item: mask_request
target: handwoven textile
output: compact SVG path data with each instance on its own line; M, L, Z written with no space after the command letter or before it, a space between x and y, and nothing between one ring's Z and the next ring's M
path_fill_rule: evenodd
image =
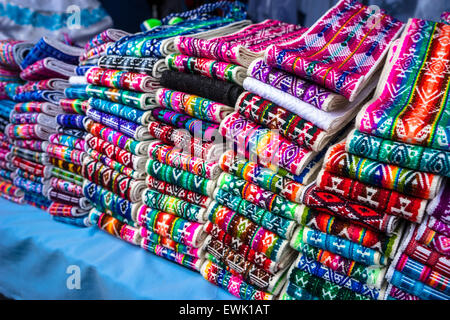
M16 156L12 158L12 164L16 167L21 169L38 176L49 178L51 174L47 169L46 171L46 166L41 164L26 160Z
M8 182L3 180L0 180L0 190L2 194L11 196L12 197L22 197L25 195L24 194L23 190L22 190Z
M218 266L210 261L205 261L200 270L200 272L204 278L213 284L218 286L228 291L235 296L242 299L247 300L271 300L275 298L272 295L263 291L259 290L248 284L238 276L233 274L225 269Z
M427 246L433 250L447 257L450 257L450 237L433 230L424 223L422 223L418 230L416 238L417 241Z
M66 80L58 78L52 78L50 79L41 80L35 81L31 81L24 84L17 88L18 92L19 93L31 91L42 90L49 90L62 91L66 89L68 89L69 84Z
M221 172L218 162L206 161L200 158L191 156L182 152L173 146L168 145L158 140L154 140L150 142L149 149L149 157L160 162L176 168L184 170L208 179L217 179Z
M80 165L65 161L64 160L51 157L50 158L50 164L52 164L54 166L77 175L81 175L82 170L82 166ZM52 167L47 167L50 168Z
M219 131L225 137L238 145L238 154L267 167L271 165L283 167L293 174L300 174L311 159L315 156L314 152L305 148L301 147L281 136L273 133L270 129L266 128L251 121L234 112L224 119L220 125Z
M422 300L417 297L406 292L396 287L391 284L389 284L386 290L385 299L386 300L408 300L415 301Z
M94 98L89 98L88 102L90 107L103 112L108 113L132 122L142 125L148 125L151 117L151 112L137 109L120 104L100 99Z
M58 104L60 100L64 98L64 94L58 91L42 90L36 90L38 91L26 92L20 93L14 96L12 100L16 102L26 102L30 101L37 102L46 102L44 101L54 104Z
M165 63L170 70L182 72L202 75L209 78L227 81L242 86L244 80L246 76L246 69L237 65L210 59L195 57L179 54L170 54L165 59Z
M227 173L222 173L217 180L217 186L225 191L248 201L264 209L282 217L292 220L295 220L301 213L301 206L288 200L285 198L249 182Z
M48 127L37 124L28 124L14 125L10 124L5 128L5 132L11 139L37 139L48 140L49 136L54 133L54 129Z
M0 41L0 65L5 67L11 69L19 70L22 62L26 55L33 46L33 44L17 40L7 39Z
M392 63L386 66L375 98L366 105L357 117L356 126L360 131L386 139L448 151L450 150L450 134L448 104L448 98L450 70L448 66L448 60L450 56L449 44L447 40L450 35L450 26L445 24L411 18L392 58Z
M35 162L44 164L48 164L49 162L49 155L45 153L41 152L33 151L30 150L13 147L11 150L11 155L9 156L17 156L22 158L28 160Z
M186 171L164 164L152 159L149 159L146 168L146 172L157 179L163 181L176 185L180 186L188 190L196 192L206 196L212 196L213 193L216 186L216 181L204 178L187 171Z
M20 72L20 78L24 80L33 81L52 78L60 78L67 79L71 76L76 74L75 72L76 66L71 64L65 63L59 60L52 58L45 58L45 59L37 61Z
M57 124L65 128L69 128L76 129L84 130L85 128L86 117L84 115L60 114L56 116L56 120Z
M450 237L450 225L447 224L438 220L431 216L429 216L426 221L427 227L435 231L440 234Z
M159 82L155 78L148 76L144 74L110 69L105 69L97 67L93 67L88 70L85 76L88 83L90 84L108 87L112 88L129 90L141 92L153 92L160 87Z
M81 115L85 115L89 105L88 101L84 99L60 99L59 104L65 113L73 114L76 113Z
M47 102L37 102L34 101L30 102L18 103L14 105L14 110L19 113L26 112L40 112L53 116L55 116L63 112L62 108L60 106Z
M367 84L353 101L347 104L342 108L331 111L325 111L318 109L311 104L305 102L283 91L263 82L251 77L247 77L243 82L244 89L254 93L288 110L306 120L314 124L318 127L329 132L335 132L339 130L353 119L356 114L360 109L361 105L368 100L376 86L376 80L372 80Z
M80 64L85 63L89 60L89 62L95 59L100 59L101 57L106 55L106 50L109 44L105 43L98 46L92 48L86 51L79 57L80 63Z
M97 98L114 102L118 103L139 109L143 110L147 110L156 105L156 101L153 94L130 91L110 88L99 86L91 85L87 85L86 92L90 97Z
M56 127L56 122L54 117L50 116L40 113L17 113L13 110L10 115L10 122L13 124L39 124L44 125L50 127Z
M363 5L355 0L341 0L320 18L303 35L295 44L274 46L267 50L265 56L266 62L271 66L291 72L340 94L352 101L370 80L374 73L383 62L391 44L398 36L403 26L402 22L390 16L382 9L377 10Z
M86 89L87 85L79 85L73 86L73 85L64 89L64 93L67 99L81 99L85 100L89 98L89 96L86 91Z
M424 199L431 199L435 197L442 182L442 177L428 173L419 171L415 171L356 156L345 152L345 143L340 143L330 148L325 156L324 165L324 169L335 174L353 179L359 180L360 182L396 191Z
M14 177L18 176L28 180L30 180L34 182L44 184L44 186L43 193L46 194L46 189L48 181L43 177L35 175L34 174L18 168L14 173Z
M65 127L59 126L56 128L56 132L61 134L73 136L77 138L84 139L84 138L86 135L86 131L82 129L67 128Z
M24 200L26 205L27 204L43 210L47 210L49 206L50 206L52 202L42 195L36 193L30 192L25 192Z
M330 111L342 108L348 103L348 100L344 97L318 85L281 70L272 67L266 64L263 59L257 59L248 67L248 76L281 90L297 98L306 103L310 104L318 109L325 111Z
M131 57L116 55L106 55L99 58L97 65L102 68L107 69L113 69L127 71L127 72L142 73L149 75L155 78L159 78L161 76L161 72L168 69L167 68L164 63L159 64L157 63L160 59L152 57L143 58L135 57Z
M380 253L380 252L360 245L340 237L327 234L320 231L309 228L305 226L300 226L294 233L290 243L291 247L298 251L298 248L304 243L323 249L342 256L346 258L369 266L376 265L387 265L388 258Z
M92 206L89 201L85 198L83 197L81 198L72 196L67 194L63 192L60 192L51 188L48 192L47 196L50 200L54 202L72 206L78 208L74 210L85 211L86 214L87 212Z
M400 220L398 217L374 210L356 201L349 200L337 194L320 189L313 183L306 187L302 196L302 203L315 211L321 212L342 218L355 224L362 226L391 235L399 224Z
M85 180L80 176L63 169L56 167L54 167L47 170L46 169L45 173L48 171L52 176L58 178L77 184L81 186Z
M440 17L440 22L443 23L450 24L450 12L443 12Z
M412 222L421 223L427 204L427 200L409 196L399 192L381 188L363 183L356 180L337 175L324 170L319 172L317 179L317 187L321 189L335 194L371 208L378 212L383 212L388 215L393 215L401 217Z
M156 101L161 106L178 112L187 114L196 118L216 123L219 123L228 115L233 112L233 108L223 104L188 93L163 88L158 90L155 94Z
M280 295L279 299L282 300L321 300L308 292L303 288L298 286L294 283L288 280L286 283L286 287L284 290Z
M280 195L293 202L301 203L301 196L303 189L303 185L283 176L272 170L261 166L254 162L244 159L236 157L233 150L227 150L221 157L219 161L222 170L261 187L272 192Z
M388 140L369 135L355 130L347 137L346 147L346 151L361 157L367 158L378 161L387 163L414 170L428 172L439 175L450 177L450 151L446 151Z
M83 151L85 147L85 141L84 139L80 139L72 136L60 134L54 134L49 137L48 141L53 144L57 144L65 146L74 149L82 150Z
M450 199L450 183L447 179L439 192L436 197L429 202L426 210L428 214L434 217L439 220L444 222L450 225L450 202L447 200Z
M269 45L287 43L300 37L307 29L297 25L285 23L280 21L267 19L259 23L251 25L227 36L223 36L207 40L194 37L181 36L175 39L175 44L178 50L183 54L187 55L213 59L237 64L248 67L253 60L263 56L263 52Z
M76 196L81 197L83 196L83 191L82 186L79 185L75 183L62 179L54 177L53 176L50 180L50 187L58 191L59 191Z
M13 184L18 187L24 190L25 192L26 193L31 192L39 194L43 194L43 184L34 182L30 180L22 178L23 177L17 177L13 179Z
M211 79L200 75L173 71L166 71L162 73L160 81L163 87L182 92L194 95L226 105L232 107L235 105L238 98L244 90L243 90L242 86L215 79Z
M110 28L103 31L92 38L85 44L84 49L86 51L88 51L93 48L97 46L101 45L105 43L114 42L125 36L129 35L130 34L122 30Z
M53 216L53 220L67 224L69 224L81 227L89 227L93 225L89 222L88 216L78 217L73 217L57 216Z
M141 247L151 244L159 245L163 247L174 251L179 254L183 254L188 255L192 257L199 258L203 258L204 253L202 248L196 248L175 242L175 241L169 238L161 236L155 233L145 229L147 234L143 239L141 243Z

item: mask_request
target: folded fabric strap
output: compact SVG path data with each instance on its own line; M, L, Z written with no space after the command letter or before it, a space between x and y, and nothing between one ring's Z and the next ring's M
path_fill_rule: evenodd
M17 139L37 139L48 140L49 136L54 132L54 128L49 128L49 127L37 124L30 124L14 125L10 124L5 128L5 132L10 138Z
M148 141L141 142L133 139L125 135L102 124L90 120L86 122L86 131L90 133L94 136L102 139L106 141L135 155L140 156L148 156Z
M177 148L181 149L181 151L190 155L201 158L207 161L217 161L224 150L224 145L220 143L210 142L204 142L200 139L196 137L192 137L186 130L176 128L170 125L168 125L155 121L150 121L148 128L151 136L167 144L173 145Z
M22 158L28 160L38 163L44 164L48 164L49 162L49 155L43 152L31 151L32 150L23 149L16 147L11 148L11 153L10 157L13 156L17 156Z
M88 70L85 76L88 83L113 88L129 90L141 92L153 92L160 87L158 80L152 77L148 76L144 74L110 69L105 69L97 67L93 67Z
M71 148L66 146L55 144L50 143L47 148L46 152L50 157L63 160L72 163L76 165L82 165L83 161L87 155L86 152L76 149Z
M351 101L355 98L383 62L392 42L396 39L403 27L402 22L386 14L385 10L374 10L369 6L365 6L354 0L341 0L327 12L297 41L286 46L271 46L265 53L266 62L270 65L298 75L345 96ZM329 28L330 24L337 28Z
M65 63L59 60L50 57L35 62L26 68L20 73L20 77L24 80L30 81L37 80L52 78L60 78L67 79L71 76L76 75L76 65Z
M296 222L276 215L255 205L250 202L221 189L217 188L213 196L218 203L229 208L239 214L251 220L257 224L285 239L290 239L297 224Z
M306 187L302 195L302 204L319 212L325 213L328 215L337 216L352 223L384 233L391 235L400 223L399 217L379 212L361 204L357 201L351 201L337 194L320 189L313 183ZM305 213L306 207L303 207L303 219Z
M157 64L160 66L158 71L156 65L160 59L153 57L142 58L136 57L131 57L116 55L106 55L99 58L98 65L99 67L107 69L113 69L126 71L128 72L141 73L149 75L155 78L159 78L162 71L167 70L167 68L164 63Z
M85 44L84 49L86 51L88 51L93 48L97 46L101 45L105 43L114 42L125 36L130 35L129 33L122 30L110 28L103 31L92 38Z
M33 46L33 44L17 40L7 39L0 41L0 65L1 65L10 69L18 70L25 56Z
M285 198L251 183L232 175L224 172L219 177L217 181L217 187L223 190L250 202L262 208L279 216L292 220L297 220L297 218L301 213L301 206L288 200Z
M218 129L219 129L219 124L213 123L207 121L203 121L192 116L180 113L167 109L161 107L157 107L152 110L152 115L155 120L162 122L166 124L172 125L178 128L182 128L187 130L193 135L200 138L204 141L211 141L215 139L220 136Z
M407 300L416 301L421 300L421 299L400 289L396 287L391 284L389 284L386 290L385 296L384 300Z
M140 141L148 140L151 137L147 129L147 128L134 122L130 121L124 119L95 109L91 107L89 107L86 113L87 116L93 120L107 126L124 134L135 140Z
M173 146L168 145L158 140L154 140L150 142L149 149L149 157L160 162L176 168L184 170L208 179L217 179L221 172L218 162L209 162L197 157L193 157L187 154L180 152L182 151Z
M156 91L155 97L158 104L163 107L179 112L187 114L196 118L216 123L220 123L226 116L233 112L233 108L217 102L179 91L176 91L163 88Z
M89 50L84 52L82 56L81 55L79 59L81 63L82 62L90 61L93 59L100 59L101 57L106 55L106 49L109 44L110 43L105 43L90 49Z
M83 187L75 183L58 178L54 177L52 177L50 181L50 185L49 186L55 190L59 191L79 197L83 197Z
M323 170L319 172L317 179L317 187L323 190L331 192L335 194L371 208L378 212L383 212L388 215L398 216L415 223L420 223L424 215L425 209L427 205L427 200L406 195L402 193L365 184L361 182L341 176Z
M219 163L222 170L228 173L255 184L264 189L280 195L293 202L301 203L301 195L304 188L303 185L283 176L279 175L276 171L261 166L254 162L244 159L236 157L233 150L228 150L223 154L219 160Z
M48 141L53 144L57 144L65 146L73 149L77 149L83 151L85 150L85 140L73 136L61 134L57 133L58 134L53 134L50 136Z
M352 120L358 111L360 106L369 98L377 83L378 76L375 74L374 79L367 84L353 101L344 107L337 110L327 112L316 108L312 105L301 100L281 90L248 76L244 81L243 85L245 90L252 92L288 110L306 120L311 122L321 129L330 132L335 132L340 129Z
M137 212L136 216L133 217L137 224L143 227L141 230L141 234L143 238L149 238L149 232L153 232L159 235L170 239L178 243L195 248L199 248L203 243L207 235L203 229L203 224L196 222L187 220L175 215L168 213L149 207L143 204Z
M160 80L163 87L191 94L229 106L234 106L238 98L244 90L240 85L229 83L225 83L221 80L211 79L197 74L183 73L170 70L163 72Z
M216 185L216 180L210 180L194 174L190 172L179 169L152 159L149 159L146 168L146 172L153 177L159 180L167 182L184 188L188 190L196 192L206 196L212 196Z
M76 113L81 115L85 115L88 107L89 107L89 104L87 100L79 99L60 99L59 104L62 108L65 113L67 113L71 114Z
M450 199L450 184L448 178L445 182L445 185L442 186L437 196L430 201L426 209L427 214L430 215L443 222L450 225L450 202L447 200Z
M37 113L17 113L13 110L10 115L10 122L13 124L38 124L53 128L56 127L56 122L54 117L46 115L47 114Z
M204 223L206 220L206 216L205 211L206 209L175 197L160 193L154 190L147 189L142 192L142 200L148 207L166 212L194 222Z
M220 125L219 131L225 137L237 144L238 148L238 154L251 160L257 158L256 162L266 167L273 166L279 166L284 168L293 174L300 174L308 163L316 154L311 150L301 147L281 136L273 132L269 129L255 123L243 117L236 112L234 112L224 119Z
M56 78L50 78L52 79L48 79L36 81L31 81L26 83L18 88L18 93L41 90L62 91L63 91L69 87L69 84L67 80Z
M68 63L74 64L78 64L78 57L82 55L83 51L81 48L70 46L60 41L55 38L43 36L36 44L26 56L21 64L21 68L23 69L39 60L43 59L47 57L52 57L61 61Z
M66 128L64 127L58 126L56 130L56 132L64 135L67 135L82 139L86 136L86 131L81 129Z
M108 167L101 163L89 157L86 157L82 167L82 176L90 181L95 183L116 194L132 202L140 202L142 193L146 187L145 182L141 180L135 180Z
M105 213L100 212L94 208L90 211L89 216L89 220L92 224L96 224L99 228L116 237L132 244L136 245L140 245L141 239L138 229L120 221L117 219Z
M428 173L406 169L376 161L355 156L345 152L345 143L340 143L328 149L324 162L324 169L335 174L353 179L357 179L361 182L396 191L424 199L431 199L435 197L439 189L442 182L442 177Z
M46 166L41 164L40 164L20 158L21 157L14 156L12 159L12 164L16 167L38 176L48 178L52 175L51 174L50 172L45 171Z
M88 65L80 65L76 67L76 75L79 76L84 76L88 70L92 67L96 66L95 64L92 64Z
M55 215L54 217L53 215L53 220L60 222L77 226L82 227L89 227L93 225L88 221L88 216L80 217L73 217L59 216Z
M426 224L428 228L440 234L444 235L448 237L450 236L450 225L447 224L438 220L431 216L428 216L427 220L426 218Z
M417 232L416 240L421 243L427 246L436 252L442 254L447 257L450 257L450 248L448 244L450 243L450 237L447 236L428 227L425 221L420 226Z
M312 295L303 288L298 286L294 283L288 280L286 283L284 290L282 291L279 297L279 300L321 300L315 296Z
M177 37L175 41L175 45L182 54L219 60L239 64L247 68L253 60L262 56L265 49L272 44L283 43L287 43L294 40L302 35L307 29L300 26L286 23L280 21L267 19L257 24L253 24L227 36L222 36L208 40L204 39L198 39L194 37Z
M348 259L370 266L376 265L379 266L387 265L388 258L377 251L363 246L342 238L324 233L318 230L311 229L301 225L295 231L290 243L291 247L298 251L300 246L304 243L323 249L342 256Z
M20 177L15 177L13 181L13 184L18 187L24 190L26 194L28 192L33 192L38 194L42 194L43 192L43 184L34 182L30 180Z
M45 197L39 194L31 192L26 192L24 198L24 203L46 211L51 204L52 202Z
M0 192L5 195L8 195L12 197L22 197L25 195L24 194L23 190L22 190L10 183L6 181L0 180Z
M93 85L89 84L86 88L86 92L90 97L97 98L114 102L129 106L135 108L143 110L148 110L157 105L153 94L149 93L145 93L116 89Z
M146 230L147 234L145 238L142 239L141 245L142 247L154 244L154 245L158 245L176 252L177 254L181 254L190 256L196 258L203 258L204 254L202 248L196 248L175 242L175 241L169 238L161 236L153 232Z
M17 168L15 172L14 173L14 177L18 176L28 180L30 180L37 183L44 184L44 189L43 193L46 194L45 190L48 184L48 182L44 177L38 176L21 169Z
M385 281L384 277L387 269L386 267L374 266L368 266L346 258L337 254L310 245L305 243L299 243L297 248L305 258L316 261L326 267L338 273L352 278L364 284L366 284L370 287L380 289Z
M88 200L99 210L103 212L111 213L123 218L124 221L133 221L133 219L136 215L141 205L142 202L132 203L128 200L121 197L104 188L89 181L85 180L82 187L83 193Z
M92 208L92 206L88 200L87 198L83 197L80 198L72 196L63 192L60 192L51 188L49 189L47 197L52 201L72 206L77 207L84 211L85 214L87 214L88 210Z
M446 151L408 144L401 142L397 142L380 138L366 134L354 129L347 138L346 145L346 151L361 157L367 158L378 161L396 165L401 167L419 171L428 172L439 175L450 177L450 151Z
M31 101L33 102L18 103L14 106L14 110L19 113L28 112L36 112L41 113L41 112L51 116L56 116L59 114L64 113L62 109L59 105L47 102L39 102Z
M126 106L118 103L110 102L105 100L94 98L89 98L88 102L89 106L97 110L117 116L129 121L131 121L140 125L148 125L150 121L151 117L151 111L145 111Z
M63 93L59 91L41 90L37 90L39 91L33 91L20 93L14 96L13 99L16 102L25 102L29 101L42 102L49 102L49 103L58 105L60 100L64 98L65 97Z
M450 119L448 112L448 101L450 72L448 68L450 55L448 48L447 40L450 34L450 25L417 19L409 19L401 38L393 49L380 79L380 83L374 98L363 107L356 120L356 126L360 131L386 139L443 150L450 151L450 133L449 129ZM439 61L439 67L429 69L430 64L434 66L435 61ZM410 61L411 56L415 57L414 61ZM405 60L412 62L405 64Z
M72 86L65 88L64 92L65 96L69 99L87 99L90 97L89 96L86 91L86 89L87 85L79 85L75 86Z
M57 116L56 115L56 120L57 124L63 127L68 128L84 130L85 129L85 125L84 124L86 120L86 116L82 115L73 115L61 114Z
M52 164L54 166L77 175L81 175L82 170L82 166L70 162L64 161L64 160L51 157L50 158L50 164Z
M294 75L272 67L266 64L263 59L255 59L248 68L247 74L248 76L281 90L295 97L304 102L324 111L333 111L344 107L348 104L348 100L343 96L335 93L312 82L300 78Z
M165 59L165 63L170 70L172 70L187 73L198 74L212 79L216 79L230 82L242 86L244 80L246 76L246 69L240 66L233 64L205 58L194 57L180 54L170 54Z
M79 86L83 85L84 86L88 84L86 79L85 76L78 76L72 75L74 76L70 76L68 80L71 86Z
M48 171L52 176L69 182L74 183L81 186L85 180L80 176L76 174L70 172L66 170L61 169L57 167L53 167L48 169L47 168L49 167L46 167L47 170L45 170L46 174Z

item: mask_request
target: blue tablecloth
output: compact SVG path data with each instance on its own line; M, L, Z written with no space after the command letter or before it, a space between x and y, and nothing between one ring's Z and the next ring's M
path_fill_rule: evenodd
M236 299L231 294L207 282L200 274L152 254L137 246L132 245L110 235L94 226L90 228L81 228L54 221L48 213L27 205L17 205L0 198L0 293L13 299L200 299L205 300ZM80 271L80 289L68 289L67 282L73 273L66 273L71 265L78 266Z

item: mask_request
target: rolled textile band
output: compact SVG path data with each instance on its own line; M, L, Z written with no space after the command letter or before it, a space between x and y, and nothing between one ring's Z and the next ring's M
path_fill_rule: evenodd
M13 147L11 150L10 157L15 156L17 156L26 160L32 161L36 163L47 164L49 164L49 155L43 152L41 152L33 151L16 147Z
M46 102L36 102L32 101L32 102L17 103L14 107L14 110L19 113L28 112L36 112L40 113L41 112L51 116L56 116L59 114L63 113L63 112L62 108L58 105L52 103Z
M78 85L74 86L70 86L66 88L65 88L64 92L65 96L69 99L81 99L85 100L89 98L89 96L86 91L86 89L87 85Z
M123 218L124 221L133 221L136 216L138 211L141 206L141 202L133 203L126 199L122 198L108 190L85 179L82 188L84 194L87 199L99 210L103 212L114 214Z
M193 135L205 141L212 141L216 139L220 136L218 129L219 129L219 124L213 123L207 121L203 121L194 117L167 109L161 107L157 107L152 110L152 115L155 120L162 122L166 124L172 125L178 128L183 128L189 131Z
M335 93L314 83L302 79L294 75L272 67L266 64L263 59L255 59L250 65L247 72L248 76L281 90L307 103L312 105L318 109L325 111L333 111L344 107L349 101L343 96Z
M146 179L146 183L148 187L152 190L156 190L160 193L169 195L202 207L207 208L212 200L210 197L191 191L179 186L162 181L158 180L151 175L147 175Z
M63 91L69 87L69 85L68 81L63 79L57 78L50 78L52 79L47 79L35 81L31 81L26 83L18 88L18 93L33 91L41 90L62 91Z
M67 128L65 127L59 126L56 128L56 132L65 135L67 135L82 139L87 135L86 131L82 129ZM85 120L87 120L86 118Z
M95 122L89 119L86 123L86 131L97 137L102 139L135 155L140 156L147 156L148 150L149 141L137 141L125 135L102 124Z
M346 151L361 157L367 158L378 161L387 163L414 170L432 173L438 175L450 177L450 151L446 151L419 146L383 139L360 132L355 129L351 133L347 138L346 143Z
M445 184L441 188L437 196L428 203L426 210L428 214L433 216L441 221L445 223L450 224L450 204L448 200L450 197L450 184L447 178Z
M105 155L100 153L95 150L90 148L86 148L86 153L92 158L102 163L110 168L123 174L124 174L129 177L137 180L141 180L145 179L146 175L145 171L137 171L122 164L110 158Z
M56 144L65 146L70 148L77 149L83 151L85 150L85 140L73 136L61 134L57 133L58 134L52 134L49 138L49 142L53 144Z
M242 299L249 300L270 300L274 299L273 295L257 289L252 286L248 284L238 276L233 274L225 269L220 267L212 262L208 260L203 263L201 267L200 272L204 278L213 284L218 286L228 291L235 296Z
M25 202L24 196L20 197L16 197L5 194L0 194L0 198L1 197L9 201L19 204L24 204Z
M341 274L343 274L369 286L379 289L385 281L384 277L387 270L387 267L371 266L367 266L326 250L321 249L305 243L299 243L298 249L303 255L311 260L315 260L324 266Z
M239 197L227 192L222 189L217 188L214 193L213 198L220 204L229 208L239 214L249 219L259 225L285 239L290 239L297 224L295 221L283 218L261 208Z
M99 45L84 52L82 56L79 57L80 62L84 62L88 61L92 59L99 59L104 56L106 55L106 49L109 44L110 43L104 43L100 45Z
M160 193L153 190L147 189L142 192L142 199L144 203L151 208L163 211L180 217L188 220L203 223L206 221L206 209L175 197Z
M14 125L10 124L5 128L5 132L10 138L17 139L37 139L48 140L49 136L54 132L54 128L49 128L49 127L37 124L30 124Z
M50 187L56 190L80 197L84 196L83 195L83 190L82 186L72 182L55 177L52 177L50 181Z
M31 192L26 192L24 197L24 201L26 205L27 204L43 210L46 211L51 204L52 202L45 197L39 194Z
M28 101L47 102L58 105L60 100L66 97L64 95L63 93L59 91L45 90L36 90L38 91L33 91L20 93L15 95L12 99L16 102L26 102Z
M105 69L113 69L127 71L127 72L142 73L150 75L156 78L156 76L153 71L155 64L159 59L154 57L150 57L144 58L134 57L115 55L106 55L99 58L98 66Z
M74 76L70 76L68 80L69 80L69 82L72 86L75 85L75 86L82 85L86 85L88 84L86 79L85 76L78 76L72 75Z
M238 98L236 105L236 111L247 118L270 129L275 130L289 140L294 142L300 146L316 151L322 150L329 141L333 138L333 134L329 134L312 123L307 121L285 109L274 104L268 100L266 100L250 92L246 91Z
M450 237L450 225L447 224L438 220L431 216L428 216L426 223L428 228L429 228L440 234Z
M125 36L130 35L129 33L122 30L110 28L103 31L92 38L85 44L84 49L86 51L100 45L105 43L114 42Z
M22 178L23 177L15 177L13 181L13 184L18 187L22 189L27 193L28 192L33 192L42 195L43 193L43 184L34 182L30 180Z
M135 180L108 167L101 163L89 157L86 157L83 163L82 170L82 176L87 179L101 186L110 191L115 193L121 197L131 201L132 202L137 202L141 201L141 196L146 187L145 182L141 180Z
M84 76L88 70L92 67L97 66L94 64L84 64L79 63L81 64L77 66L76 71L77 76Z
M74 217L67 217L57 216L53 216L53 220L60 222L77 226L82 227L89 227L93 225L89 222L88 216L76 218Z
M450 243L450 237L442 234L429 228L426 223L422 223L418 229L416 239L418 242L423 244L435 251L446 256L446 257L450 257L450 248L448 244Z
M56 121L54 117L46 115L47 114L37 113L17 113L13 110L10 115L10 122L13 124L40 124L49 127L53 128L56 127Z
M12 164L16 167L26 171L35 175L47 178L50 178L51 174L50 172L45 171L46 166L41 164L26 160L16 156L12 158Z
M48 212L53 215L64 216L70 216L74 217L87 215L89 211L92 207L86 198L73 198L66 195L58 192L54 190L50 190L48 198L54 203L49 207Z
M417 297L406 292L396 287L391 284L389 284L386 290L385 296L384 299L387 300L408 300L415 301L422 300Z
M221 172L218 162L214 162L206 161L200 158L190 156L181 152L181 150L177 149L158 140L153 140L149 146L149 157L160 162L182 170L190 172L208 179L217 179Z
M16 173L12 171L10 171L15 167L9 167L12 169L10 170L8 167L8 163L4 161L0 161L0 181L3 180L11 181L15 178L16 174Z
M377 251L357 244L343 238L327 234L301 225L295 231L290 243L291 247L300 252L299 246L304 243L335 253L344 257L369 266L376 265L386 265L388 258Z
M320 299L312 295L304 289L298 286L294 283L288 280L286 283L285 288L281 293L279 297L279 300L318 300Z
M46 195L45 190L48 184L48 180L43 177L35 175L24 170L17 168L15 172L14 173L14 177L18 176L28 180L30 180L37 183L44 184L44 187L43 194Z
M192 137L190 133L182 129L178 129L160 122L154 121L150 121L148 128L150 135L157 139L181 149L183 153L186 153L192 156L201 158L207 161L217 161L224 150L224 145L220 143L210 142L204 142L200 139L196 137Z
M61 126L66 128L79 129L84 130L85 128L86 117L83 115L61 114L57 116L56 115L56 120L57 124Z
M151 77L143 74L109 69L104 69L97 67L93 67L88 70L85 76L89 84L97 85L120 89L131 90L141 92L154 92L154 90L160 86L156 78Z
M228 116L221 122L219 130L222 135L238 145L237 153L253 161L253 158L257 158L256 162L266 167L273 166L279 166L284 168L293 174L297 175L301 173L306 166L317 153L299 146L276 133L241 116L236 111Z
M275 171L261 166L254 162L244 159L236 157L233 150L228 150L223 154L219 160L219 163L222 170L228 173L255 184L265 189L282 196L289 200L297 203L301 203L301 197L304 186L286 177L281 176Z
M339 215L336 217L325 212L322 212L303 206L304 209L301 218L300 223L305 226L319 230L322 232L333 235L342 237L348 240L366 247L377 250L392 259L394 257L402 237L403 225L399 226L391 236L388 236L383 233L373 231L369 228L361 227L353 220L349 220L339 219Z
M252 92L290 111L304 119L311 122L320 128L330 133L335 132L351 121L359 110L359 108L371 95L377 84L379 72L373 78L362 90L355 98L353 102L349 103L345 107L338 110L330 111L326 112L317 108L312 105L301 100L285 92L253 78L247 77L244 81L243 85L245 90Z
M89 84L86 88L87 94L91 97L97 98L123 104L132 107L143 110L148 110L157 105L156 100L153 93L144 93L110 88Z
M128 136L138 141L146 140L150 138L150 135L146 127L113 115L103 112L97 110L91 107L89 107L86 113L87 116L93 120L109 127L115 130L119 131Z
M217 181L217 187L242 198L264 209L282 217L292 220L297 220L301 213L301 209L300 205L292 202L270 191L268 191L256 185L234 176L224 172L219 177Z
M59 159L51 157L50 158L50 164L61 169L68 171L77 175L81 175L82 167L82 166Z
M68 45L54 38L44 36L44 37L40 39L27 55L24 59L21 64L21 68L24 69L33 63L46 57L53 57L57 59L68 63L77 64L78 62L78 57L83 54L83 50L80 48Z
M21 71L20 76L23 80L31 81L52 78L60 78L67 79L71 76L76 75L76 65L66 63L56 59L49 57L40 60L35 62L27 67Z
M398 216L413 222L418 223L422 221L427 204L427 200L422 199L406 195L402 193L365 184L361 182L331 173L322 169L318 175L316 184L318 188L328 191L353 201L358 202L379 212L384 212L385 214Z
M64 204L78 207L83 210L87 211L92 208L92 206L86 197L75 197L70 195L63 192L60 192L52 188L50 188L47 195L49 199L50 200Z
M89 106L97 110L111 114L144 126L148 125L151 119L151 111L145 111L126 106L118 103L115 103L91 97L89 100Z
M325 291L328 286L329 290L333 287L341 292L345 288L348 295L345 299L350 299L353 294L363 295L373 300L382 300L384 295L385 285L381 290L376 288L372 288L363 283L362 283L357 280L342 274L336 272L321 264L313 259L311 259L301 254L294 263L296 269L304 271L316 277L326 281L320 281L323 285L321 292ZM352 291L350 293L346 290Z
M274 261L284 260L290 253L289 242L272 232L267 230L241 215L226 207L221 205L214 200L209 207L206 213L208 217L209 221L219 226L225 232L247 244L256 251L262 252L270 259Z
M210 180L183 170L169 166L152 159L149 159L146 168L146 172L157 179L163 181L173 184L177 185L186 189L192 191L199 193L203 195L211 197L213 193L216 186L216 180Z
M85 115L89 104L86 100L78 99L62 99L58 102L62 108L64 112L72 114L73 113L77 113L81 115Z
M66 161L72 163L76 165L82 165L84 159L86 158L87 154L83 151L77 149L73 149L69 147L61 145L53 144L50 143L47 148L46 151L47 153L50 157Z
M431 199L435 197L442 182L442 177L428 173L406 169L376 161L359 157L345 152L345 143L339 143L328 150L326 153L323 168L329 172L353 179L357 179L361 182L396 191L424 199Z
M210 121L215 123L219 123L234 110L232 107L207 99L192 94L171 90L164 88L156 90L155 97L159 105L166 108L179 112L184 113L202 120Z
M152 242L148 242L143 238L141 242L141 247L150 252L156 255L179 264L195 271L199 271L204 260L204 259L195 257L175 251L161 245Z
M233 64L205 58L194 57L180 54L173 54L166 56L165 63L170 70L188 73L198 74L213 79L217 79L237 84L242 86L246 75L246 69L240 66Z
M400 223L399 217L387 214L372 209L364 205L362 205L357 201L351 201L337 194L320 189L313 183L304 188L302 196L302 203L306 206L316 211L340 217L350 222L361 226L392 235L394 231ZM307 210L304 206L303 210Z
M89 219L96 220L98 221L96 223L99 228L116 237L126 241L135 245L140 245L141 239L138 229L121 222L113 217L105 213L102 213L95 209L92 209L89 214ZM98 218L94 217L98 215Z
M84 181L83 177L65 170L61 169L57 167L46 167L45 169L45 173L51 175L55 177L81 186L82 185Z
M12 197L16 197L19 198L24 196L24 191L20 189L12 184L8 182L0 180L0 192L5 195L8 195Z
M199 258L203 258L204 254L202 248L196 248L192 247L182 244L176 242L169 238L161 236L153 232L147 230L147 237L142 239L141 246L146 246L152 244L159 245L163 247L174 251L180 254L184 254L192 257Z
M128 151L124 150L98 137L88 134L83 141L85 141L84 150L88 152L88 150L92 149L98 152L98 153L106 155L107 157L120 163L123 165L128 167L137 171L145 171L147 159L147 157L137 156Z
M243 90L242 86L225 82L221 80L211 79L200 75L170 71L163 72L160 80L162 87L173 90L187 93L204 98L230 107L235 105L238 98L244 90Z
M20 64L28 51L34 46L30 43L28 43L16 40L7 39L0 41L0 65L8 68L16 70L20 69ZM21 45L23 47L18 50Z
M144 204L140 208L135 216L133 217L137 224L143 227L141 230L141 236L144 238L149 238L149 232L153 232L159 235L170 239L178 243L195 248L200 248L207 235L203 229L203 224L196 222L187 220L172 214L157 210L149 207Z

